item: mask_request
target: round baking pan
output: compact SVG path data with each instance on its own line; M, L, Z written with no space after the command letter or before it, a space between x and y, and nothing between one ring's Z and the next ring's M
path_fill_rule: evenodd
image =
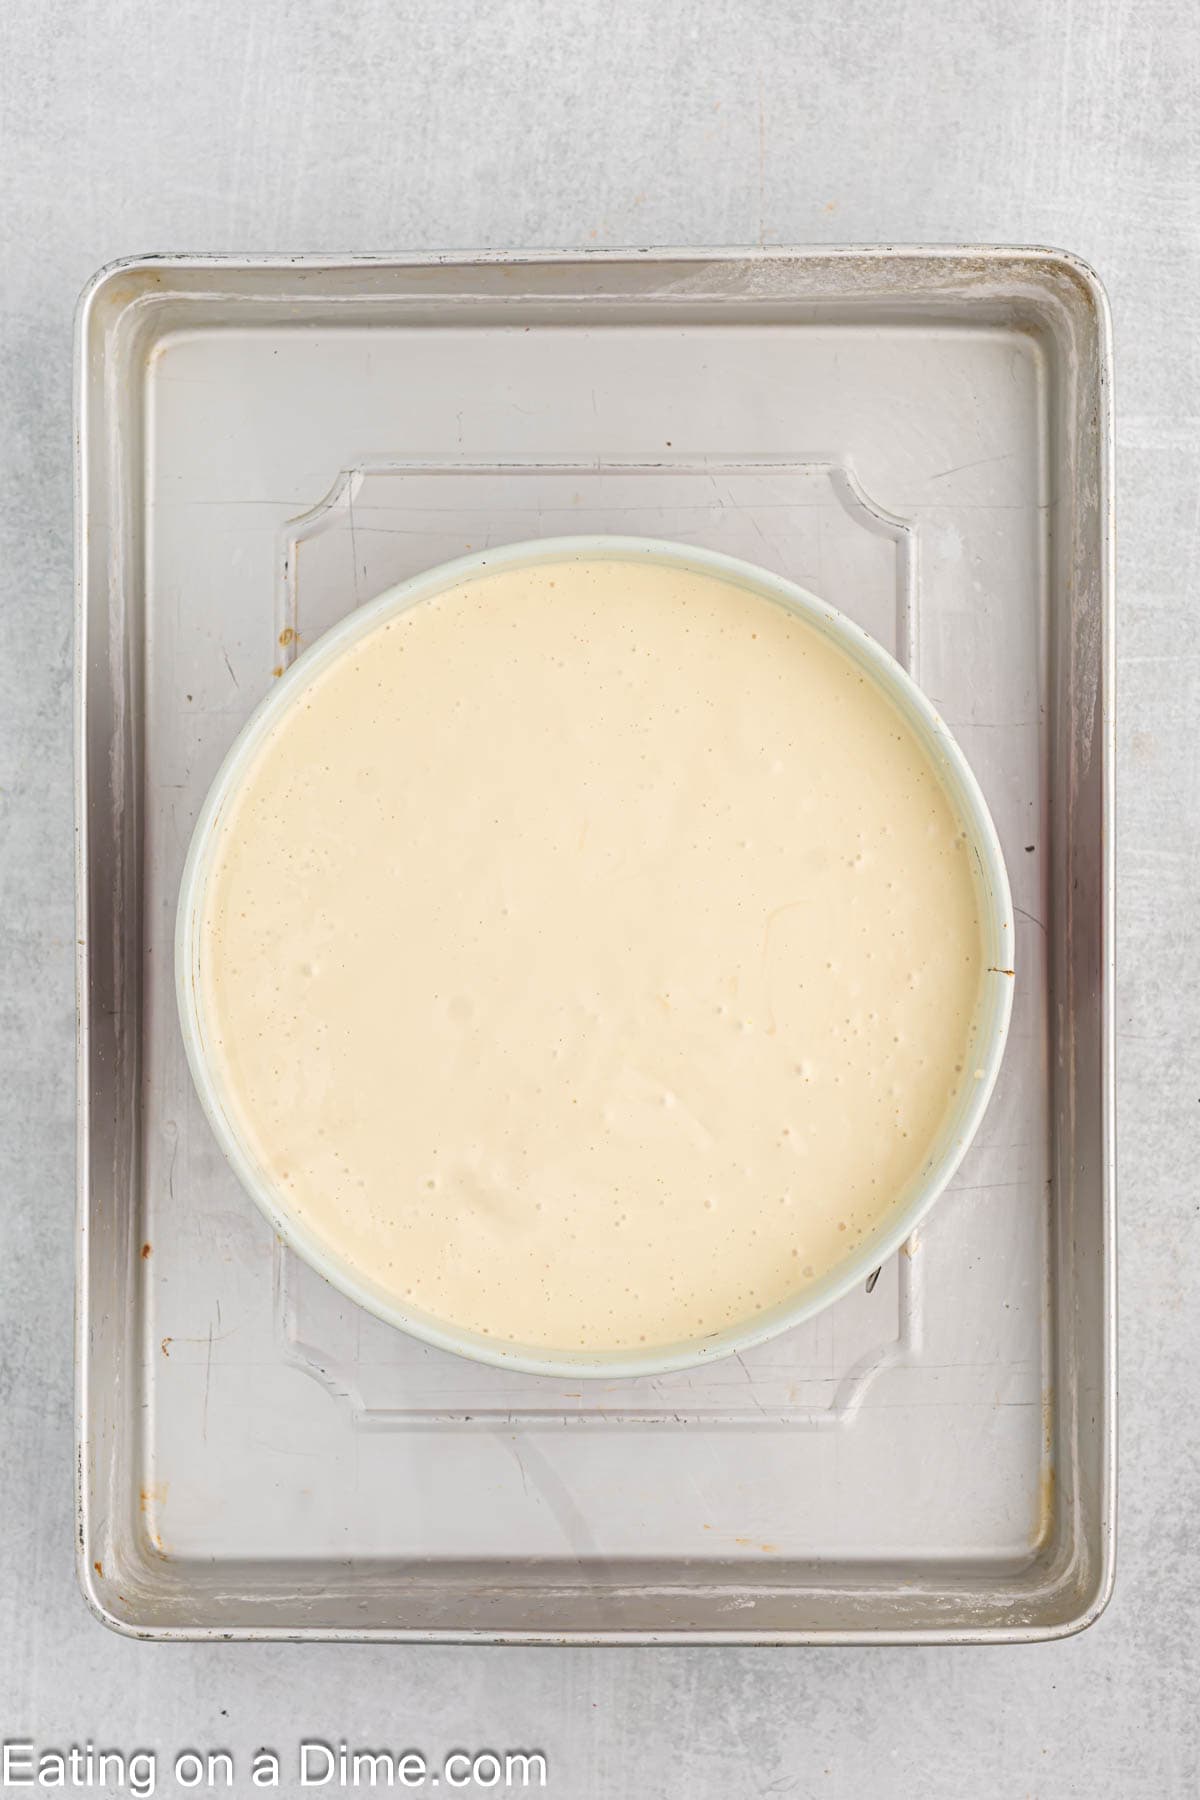
M728 556L657 540L582 535L513 545L462 558L406 581L359 608L305 651L251 717L224 760L198 818L182 878L176 933L176 980L183 1039L197 1091L222 1150L241 1183L282 1239L338 1289L383 1319L433 1345L482 1361L541 1374L617 1378L658 1374L745 1350L801 1322L833 1303L897 1251L951 1180L983 1117L1003 1055L1012 1005L1014 932L1008 880L995 828L969 764L937 712L903 668L871 637L833 607L783 578ZM939 777L969 841L979 905L984 974L969 1034L974 1078L962 1087L922 1165L871 1232L826 1273L787 1301L704 1337L625 1351L548 1350L476 1333L401 1304L394 1292L352 1267L315 1231L259 1163L238 1125L214 1055L198 972L203 951L204 901L223 815L268 736L323 671L391 616L482 574L559 561L603 558L658 563L720 578L793 611L837 645L881 689L910 727Z

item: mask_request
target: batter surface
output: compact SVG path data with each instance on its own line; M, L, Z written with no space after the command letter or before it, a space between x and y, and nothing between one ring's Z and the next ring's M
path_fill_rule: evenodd
M978 908L963 830L922 747L873 681L805 621L727 580L633 560L566 561L483 575L390 619L310 684L259 754L223 819L202 913L200 982L205 1034L231 1114L251 1152L334 1253L421 1313L525 1346L640 1350L718 1330L800 1292L871 1231L924 1160L953 1095L971 1076L967 1039L983 973Z

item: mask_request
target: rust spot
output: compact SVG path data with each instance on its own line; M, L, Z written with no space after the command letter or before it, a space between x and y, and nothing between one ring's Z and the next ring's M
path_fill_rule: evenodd
M1015 976L1015 971L1011 968L1005 968L994 966L989 966L988 972L998 973L1007 976L1011 978Z
M141 1253L142 1260L148 1259L151 1255L152 1247L149 1241L142 1244Z
M166 1499L168 1484L164 1482L145 1486L140 1489L139 1499L140 1511L146 1513L152 1506L164 1504Z
M280 678L284 672L283 667L278 665L273 668L272 673L274 678Z
M93 1562L93 1567L98 1576L103 1577L104 1573L102 1563L99 1559Z
M290 645L295 639L297 635L293 627L286 627L279 635L279 644L284 647Z

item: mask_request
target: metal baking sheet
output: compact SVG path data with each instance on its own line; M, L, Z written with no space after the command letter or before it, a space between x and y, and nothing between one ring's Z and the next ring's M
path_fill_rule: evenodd
M100 273L79 312L79 1565L85 1594L107 1623L136 1635L619 1641L973 1641L1061 1636L1103 1607L1113 1569L1114 1425L1111 1031L1111 441L1109 324L1097 280L1071 256L1035 249L827 249L358 259L144 258ZM412 1341L354 1308L281 1248L223 1163L190 1085L174 1014L171 935L182 857L203 794L240 724L300 646L391 581L471 548L575 530L662 536L741 554L807 585L866 625L907 663L957 733L983 785L1006 850L1017 912L1017 1000L1006 1063L980 1138L933 1217L874 1281L816 1320L744 1356L657 1380L572 1384L476 1366Z

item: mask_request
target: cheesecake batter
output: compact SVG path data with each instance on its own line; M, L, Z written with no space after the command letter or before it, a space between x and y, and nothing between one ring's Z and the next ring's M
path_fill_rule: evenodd
M807 622L728 580L641 561L594 559L484 574L387 620L305 688L259 754L223 818L202 912L200 983L205 1035L231 1115L251 1153L330 1250L412 1310L525 1347L639 1350L717 1331L799 1293L871 1232L924 1161L955 1092L972 1078L968 1033L984 971L978 906L964 831L924 750L874 681Z

